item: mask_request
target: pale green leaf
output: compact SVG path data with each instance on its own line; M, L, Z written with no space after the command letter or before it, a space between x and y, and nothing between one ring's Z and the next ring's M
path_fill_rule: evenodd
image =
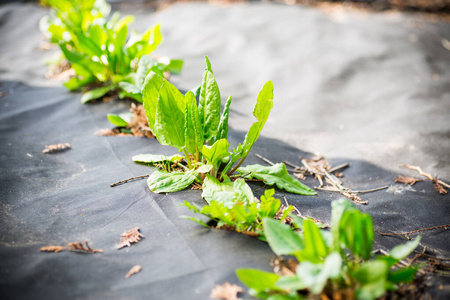
M234 184L233 182L220 182L215 178L207 174L204 180L202 187L202 197L209 203L214 200L216 200L213 196L213 192L220 191L226 191L233 192Z
M344 198L341 198L341 199L333 201L332 204L331 228L331 230L333 238L333 250L336 251L340 251L340 232L339 228L342 216L346 211L351 211L356 210L356 209L350 201Z
M229 145L228 141L225 139L221 139L216 142L211 146L209 146L203 145L202 151L201 151L203 155L208 161L210 163L215 167L219 167L219 162L221 162L223 158L229 156L229 150L228 152Z
M406 242L405 244L395 246L389 253L389 256L395 259L400 260L406 258L410 253L416 249L420 242L422 236L418 236L415 240Z
M334 252L328 255L323 264L316 264L306 261L299 264L296 271L297 275L306 288L307 288L314 294L320 294L324 288L329 278L330 279L334 279L338 277L341 271L342 260L338 252Z
M308 220L304 220L303 225L304 249L295 255L299 261L309 261L313 263L317 263L322 261L326 257L328 253L326 245L319 228L315 224L312 220L306 219Z
M186 172L176 172L168 173L157 170L149 177L147 183L151 191L155 193L166 193L178 191L182 190L186 188L195 181L197 174L196 170L190 170Z
M83 104L88 102L102 97L112 90L112 87L110 86L105 86L107 87L102 87L91 90L83 94L81 101Z
M317 193L296 179L289 175L284 164L282 163L278 163L272 166L250 165L243 167L238 168L238 172L242 174L246 174L251 173L245 178L256 178L264 181L268 185L276 185L279 189L284 189L289 192L298 194L307 195L314 195Z

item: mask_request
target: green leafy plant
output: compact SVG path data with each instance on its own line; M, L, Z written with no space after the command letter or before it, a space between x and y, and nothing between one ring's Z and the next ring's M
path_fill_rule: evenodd
M149 127L161 144L172 146L184 154L186 165L178 164L183 171L171 172L157 170L148 178L148 186L155 193L180 191L196 181L203 184L203 195L207 201L215 199L207 196L218 190L229 192L227 197L237 192L235 184L228 179L236 170L245 178L259 178L271 185L275 184L279 187L298 194L315 195L314 191L288 175L284 164L278 164L272 167L266 167L255 165L240 168L259 136L273 106L273 86L271 81L267 82L259 93L253 113L256 119L246 135L244 141L231 151L228 139L228 119L231 100L229 96L221 113L221 97L218 85L214 77L209 58L205 57L205 70L199 92L199 103L193 92L189 91L184 95L175 87L161 76L154 72L150 72L146 78L142 90L145 112L147 116ZM139 155L132 158L135 162L154 165L154 155Z
M155 50L162 40L159 23L141 34L133 32L129 35L128 25L134 20L134 16L126 16L121 18L119 13L114 13L107 21L106 17L109 15L110 7L104 0L90 1L49 0L48 4L52 7L51 15L41 20L41 30L48 33L51 42L58 44L64 56L70 63L76 75L68 80L64 85L70 90L76 90L89 85L91 89L83 95L81 101L84 103L102 97L110 92L117 92L120 98L130 97L142 103L141 87L148 72L152 71L161 75L166 72L175 73L180 72L183 64L182 60L171 60L167 57L156 60L147 55Z
M209 218L215 222L217 228L221 228L233 230L246 234L259 237L260 239L265 240L262 228L262 222L263 218L276 218L281 222L287 218L294 208L290 206L282 209L281 201L273 197L275 189L266 190L264 195L262 195L260 201L253 197L253 194L242 178L235 181L226 183L230 187L230 191L226 190L219 190L213 191L209 197L216 199L209 202L209 204L200 208L195 205L185 201L183 205L194 211L195 213L199 213ZM181 216L206 227L211 227L198 218L187 216ZM206 180L212 181L216 180L208 174Z
M283 276L268 272L251 269L240 269L235 272L241 281L250 288L249 292L256 297L263 299L303 299L309 295L325 294L330 299L337 295L347 295L347 298L366 299L375 299L381 297L387 290L395 290L399 283L410 282L414 279L417 267L395 267L398 262L410 254L419 244L420 238L395 247L386 255L374 256L372 249L374 233L371 217L367 213L362 213L347 200L342 199L332 202L332 219L331 232L321 230L310 220L304 220L300 232L295 231L290 227L270 218L263 218L263 231L270 246L277 255L292 255L297 259L298 264L293 276Z

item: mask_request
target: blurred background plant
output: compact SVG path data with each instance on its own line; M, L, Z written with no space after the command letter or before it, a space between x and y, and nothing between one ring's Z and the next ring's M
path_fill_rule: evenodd
M67 65L66 69L70 69L70 79L63 84L70 90L76 90L83 89L87 91L81 98L82 103L100 98L110 93L116 93L120 98L129 97L142 103L141 89L145 76L151 71L167 77L169 73L180 73L184 61L177 59L173 60L166 57L156 59L149 56L158 46L162 41L162 37L159 24L147 29L143 34L133 31L129 34L128 25L134 21L134 16L128 15L120 18L120 13L116 12L110 18L111 6L104 0L73 0L43 0L42 3L51 7L49 15L43 17L40 22L40 29L51 43L58 45L62 51L63 57L52 63ZM140 63L142 56L147 58Z

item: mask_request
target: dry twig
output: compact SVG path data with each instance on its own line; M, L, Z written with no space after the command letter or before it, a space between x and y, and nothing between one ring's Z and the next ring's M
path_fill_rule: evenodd
M63 151L67 149L71 149L71 145L68 143L61 143L63 144L46 145L44 150L41 152L47 154L47 153L51 153L56 152Z
M129 278L133 275L141 271L142 270L142 266L138 265L134 265L136 266L133 266L125 276L125 278Z
M141 176L133 177L123 180L110 184L110 187L114 187L121 184L126 183L130 181L132 181L137 179L141 179L149 177L151 175L143 175Z
M407 232L395 233L382 233L375 229L375 231L379 234L383 236L398 236L407 235L419 232L438 229L443 228L447 229L450 228L450 224L444 224L446 225L441 225L432 227L415 230Z
M238 300L241 298L238 298L238 293L242 293L244 292L243 288L237 285L233 284L233 285L228 282L227 282L222 285L218 284L217 284L215 288L211 291L210 298L228 300Z
M139 227L135 227L135 228L129 230L121 234L121 238L120 243L117 247L117 249L120 249L124 247L129 247L132 245L131 244L139 242L144 235L142 235L139 231Z
M411 177L405 177L401 175L397 175L399 176L395 178L394 181L400 183L404 183L406 185L410 184L409 185L413 186L415 183L423 181L423 180L418 179Z
M416 170L421 175L425 177L433 183L434 185L435 190L439 192L441 194L447 194L447 192L446 188L450 188L450 185L446 183L441 180L437 179L437 175L435 174L434 178L431 174L425 172L418 166L413 166L405 164L401 165L400 166L400 167L404 167L412 170Z

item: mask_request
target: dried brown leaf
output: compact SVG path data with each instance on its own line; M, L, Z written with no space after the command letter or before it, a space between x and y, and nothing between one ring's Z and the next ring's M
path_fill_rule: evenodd
M52 252L57 253L63 250L68 249L67 247L61 246L51 245L47 245L49 246L41 247L40 250L42 252Z
M446 194L448 193L446 189L437 181L433 181L434 189L440 193L442 195Z
M121 234L121 238L120 243L117 247L117 249L120 249L124 247L129 247L132 245L131 244L139 242L144 235L142 235L139 231L139 227L135 227L135 228L129 230Z
M101 253L104 251L101 249L93 249L89 246L87 241L85 241L83 246L83 243L79 242L68 243L68 250L75 252L90 253Z
M238 293L243 293L243 288L235 284L231 285L228 281L222 285L218 284L217 284L215 288L211 290L210 298L214 299L233 300L238 300L242 298L238 298Z
M297 178L301 180L305 180L306 178L306 172L300 172L296 173L293 173L293 175Z
M8 95L8 91L1 91L0 94L0 98L5 96Z
M418 182L424 181L422 180L411 177L405 177L401 175L397 175L399 176L395 178L394 181L400 183L404 183L406 185L411 185L411 186Z
M138 265L134 265L136 266L133 266L125 276L125 278L129 278L133 275L141 271L142 270L142 266Z
M198 183L193 183L191 189L194 190L202 190L202 185Z

